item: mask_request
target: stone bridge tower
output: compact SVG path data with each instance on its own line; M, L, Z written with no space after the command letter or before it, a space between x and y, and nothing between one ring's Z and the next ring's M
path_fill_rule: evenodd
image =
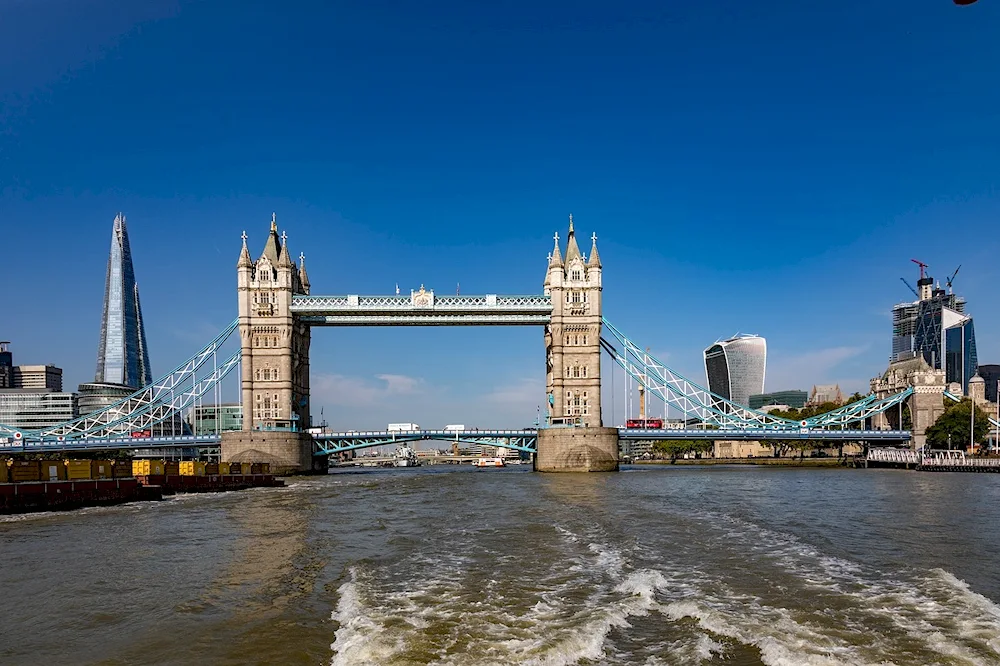
M550 324L545 331L546 361L546 390L550 418L580 417L584 426L601 427L601 395L600 390L602 313L601 308L602 284L602 269L594 235L589 259L581 254L576 239L572 215L570 215L565 260L560 251L557 233L543 286L544 293L551 296L553 308Z
M943 394L946 388L944 371L931 368L921 356L891 363L884 374L871 380L871 390L880 400L912 387L914 392L907 400L911 421L911 449L922 449L926 443L926 431L945 410ZM881 412L872 418L872 427L876 429L901 428L900 416L891 412Z
M548 427L539 429L535 465L537 471L613 471L618 469L618 433L616 429L602 427L601 394L602 268L594 234L589 259L581 253L577 243L572 215L570 215L566 251L563 259L557 234L543 285L544 293L550 296L553 307L550 324L545 328L544 340L546 351L546 387L548 410Z
M223 461L239 461L242 457L270 463L281 472L310 470L313 464L311 439L301 431L310 426L309 399L309 362L310 328L296 319L291 310L293 295L308 294L310 287L303 255L298 266L291 260L286 234L279 237L275 217L272 215L271 227L262 253L256 261L252 260L244 232L242 249L237 265L238 310L242 356L241 365L242 433L225 433L222 444Z

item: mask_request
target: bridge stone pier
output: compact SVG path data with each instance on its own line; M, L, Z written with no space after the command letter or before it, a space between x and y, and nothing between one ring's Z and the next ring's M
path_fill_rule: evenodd
M312 437L303 430L309 426L309 363L310 327L293 316L292 305L294 295L308 295L310 286L303 255L298 266L291 259L285 233L279 237L275 217L272 215L271 227L262 253L256 261L251 260L244 232L242 249L237 265L238 311L242 358L241 365L242 431L222 433L221 456L224 461L241 461L245 459L270 463L272 470L280 474L320 471L326 466L323 458L314 459Z
M589 259L582 254L577 243L572 215L570 215L565 259L561 253L557 234L543 285L544 294L551 296L552 314L544 334L546 353L546 388L550 428L539 429L534 470L545 472L614 471L618 468L618 429L602 427L601 387L602 279L602 267L594 234ZM550 427L558 424L569 427Z
M907 400L912 424L911 431L911 446L914 450L922 448L926 445L926 431L945 410L943 395L946 387L944 370L934 370L921 356L891 363L884 374L871 380L870 389L880 399L893 395L912 387L914 392ZM872 427L876 429L903 429L898 414L890 410L878 413L873 418Z

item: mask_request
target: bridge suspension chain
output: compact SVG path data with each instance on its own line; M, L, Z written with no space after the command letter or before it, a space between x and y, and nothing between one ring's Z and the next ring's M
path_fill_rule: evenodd
M646 390L687 416L696 418L707 424L721 428L752 428L780 431L798 430L802 428L829 428L863 420L896 406L912 394L912 388L881 400L873 393L860 400L832 411L799 421L793 421L742 406L712 392L671 369L632 341L606 319L602 319L604 326L621 347L621 351L607 339L601 338L602 345L614 361L631 377L645 386Z

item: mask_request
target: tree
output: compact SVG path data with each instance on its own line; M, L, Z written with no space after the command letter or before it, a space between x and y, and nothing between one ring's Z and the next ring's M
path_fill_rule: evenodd
M707 440L662 440L654 443L652 447L654 453L659 457L667 457L673 461L687 453L698 452L705 452L711 450L714 446L714 442Z
M926 430L927 444L930 448L946 449L950 448L963 449L967 447L970 441L970 411L972 403L969 399L964 399L960 402L947 406L943 414ZM983 408L976 407L973 431L973 443L980 443L984 441L990 429L988 417Z

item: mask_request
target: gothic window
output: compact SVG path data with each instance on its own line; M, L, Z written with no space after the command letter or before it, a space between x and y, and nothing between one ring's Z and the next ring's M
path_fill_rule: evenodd
M578 378L580 377L580 367L578 366L574 366L573 369L573 377Z
M570 345L570 336L567 334L565 337L565 343L566 345Z
M586 378L587 376L587 366L583 366L582 369L582 377Z
M572 292L572 303L580 303L582 298L581 293L582 292L574 291L576 292Z
M584 292L582 294L582 302L586 303L587 301L587 294L588 293Z
M260 382L261 378L261 373L260 369L256 369L255 372L255 380Z
M585 333L583 336L583 340L582 344L585 345L589 344L588 343L588 337Z
M566 368L566 376L568 379L571 375L571 368L572 367L568 366Z
M566 302L569 303L571 302L571 297L570 292L567 292L566 295Z
M581 271L578 269L574 269L571 273L571 279L577 281L581 280Z

